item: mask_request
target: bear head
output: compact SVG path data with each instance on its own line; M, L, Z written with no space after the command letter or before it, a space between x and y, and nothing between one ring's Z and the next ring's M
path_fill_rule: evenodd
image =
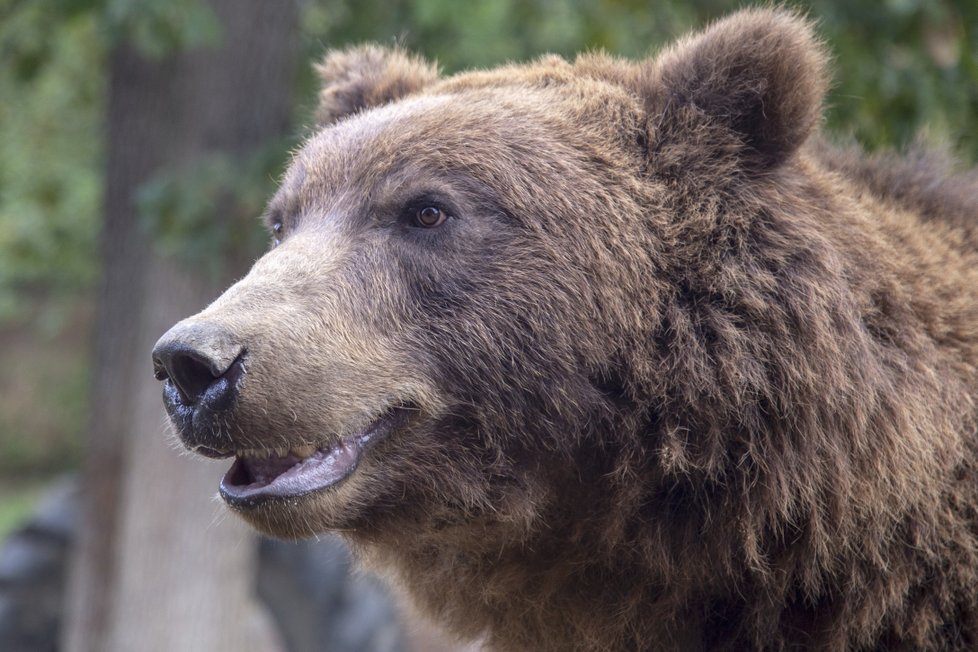
M323 79L317 130L296 153L265 215L274 245L240 281L202 312L181 322L159 340L153 358L171 420L186 447L211 457L236 457L220 492L232 508L265 533L293 538L336 529L370 542L401 533L464 532L478 523L474 543L524 540L538 528L577 518L578 508L611 515L623 489L630 477L642 477L645 487L675 485L674 473L721 479L743 460L749 437L732 447L729 433L747 431L776 409L764 360L783 332L737 335L741 311L756 309L758 324L776 320L761 304L708 314L688 310L704 292L727 293L730 304L743 300L722 259L741 239L818 124L826 81L826 55L805 21L785 11L746 10L644 61L630 62L592 53L569 63L558 57L443 78L433 65L397 49L368 46L331 53L318 69Z

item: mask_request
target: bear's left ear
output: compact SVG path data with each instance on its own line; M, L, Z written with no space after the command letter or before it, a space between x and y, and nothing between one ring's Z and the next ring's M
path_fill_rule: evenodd
M713 157L735 155L741 167L760 169L775 167L794 153L811 133L821 117L823 97L828 85L827 54L807 21L788 10L748 9L721 20L700 33L682 40L651 61L641 90L646 99L651 121L650 140L665 144L672 139L680 150L684 143L701 154Z
M416 92L438 79L439 74L436 65L409 54L399 48L387 48L376 45L362 45L351 49L331 52L315 68L323 83L319 96L319 105L316 115L317 126L324 127L343 117L365 109L384 105Z

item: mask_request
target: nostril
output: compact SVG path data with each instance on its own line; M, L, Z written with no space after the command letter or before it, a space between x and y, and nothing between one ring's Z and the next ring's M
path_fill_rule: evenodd
M155 353L155 352L152 358L153 362L153 367L154 379L161 381L166 381L169 377L165 365L161 358Z
M225 409L234 398L243 369L244 348L234 335L222 327L205 322L185 321L171 328L157 343L152 352L154 375L158 380L169 380L179 397L173 395L189 407L204 403L211 409Z
M188 403L197 403L211 384L221 375L216 375L211 372L212 362L201 359L197 353L192 351L174 353L166 367L166 373Z

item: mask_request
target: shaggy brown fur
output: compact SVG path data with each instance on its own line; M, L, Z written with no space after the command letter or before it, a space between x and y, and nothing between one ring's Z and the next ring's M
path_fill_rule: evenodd
M822 145L816 135L827 77L825 52L804 20L784 11L750 10L735 14L649 60L633 63L591 53L570 64L557 57L439 80L429 64L375 47L334 54L325 60L321 130L298 152L268 213L282 240L238 285L184 325L207 350L228 358L226 337L245 348L247 368L235 406L213 429L180 428L186 442L222 451L335 442L396 404L416 411L403 427L367 454L354 474L327 492L237 507L259 529L283 537L340 529L368 564L392 576L420 607L462 638L480 638L500 650L799 649L978 649L978 178L953 174L931 159L870 158ZM434 229L410 221L424 206L437 206L449 219Z

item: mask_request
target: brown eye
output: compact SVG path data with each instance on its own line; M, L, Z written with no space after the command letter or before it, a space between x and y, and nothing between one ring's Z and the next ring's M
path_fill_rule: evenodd
M433 228L441 225L447 219L447 214L439 208L432 206L427 206L416 211L414 218L415 225L424 228Z

